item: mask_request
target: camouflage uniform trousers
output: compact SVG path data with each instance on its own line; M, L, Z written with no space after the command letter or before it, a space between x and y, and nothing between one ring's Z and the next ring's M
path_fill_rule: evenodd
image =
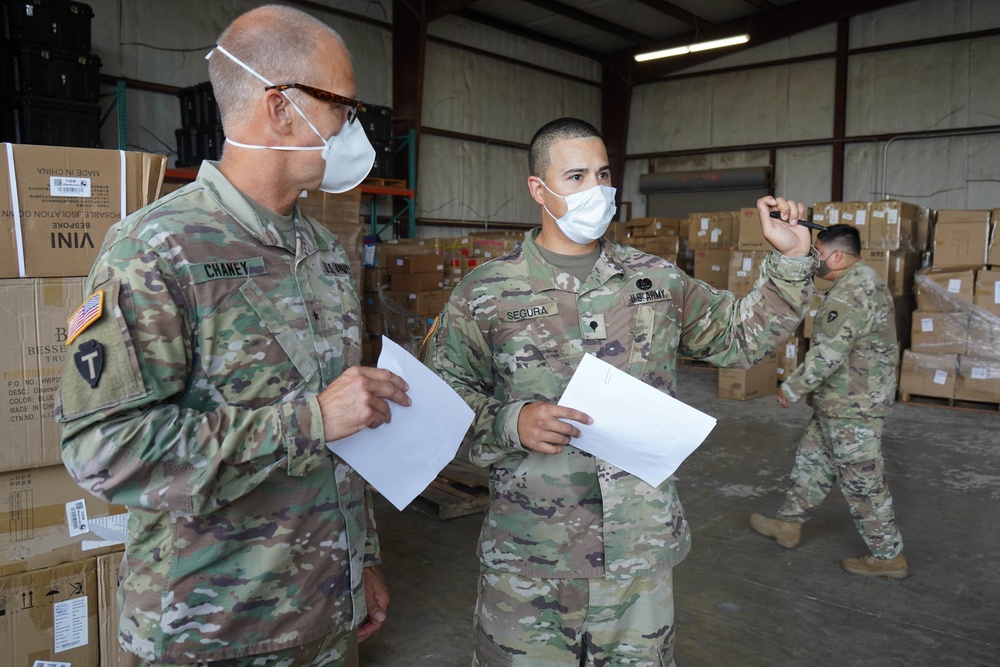
M636 667L674 667L674 615L672 569L668 568L626 579L532 579L483 567L480 578L475 627L475 648L472 667L598 667L625 665Z
M884 418L863 418L841 419L818 416L814 414L797 449L789 487L783 504L777 513L778 518L806 523L814 511L823 501L838 480L856 526L873 555L879 558L893 558L903 550L903 542L895 522L893 502L884 474L881 440Z
M222 660L190 663L181 667L359 667L358 643L356 630L345 632L337 630L321 638L303 645L273 652ZM179 667L176 663L148 662L130 652L120 649L119 654L119 667Z

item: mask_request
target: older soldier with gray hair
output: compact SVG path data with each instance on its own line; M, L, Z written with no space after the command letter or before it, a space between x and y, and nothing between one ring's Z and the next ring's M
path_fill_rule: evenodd
M816 274L834 281L816 314L812 348L778 391L778 402L784 407L806 397L814 412L797 449L786 498L773 519L754 512L749 520L753 529L787 549L800 544L802 528L838 481L855 523L871 553L842 561L843 570L860 576L899 579L908 576L908 565L895 519L893 500L885 479L881 440L884 422L895 400L897 369L899 355L892 294L880 276L860 258L861 246L858 230L848 225L835 225L817 234L816 246L821 258Z
M599 132L585 121L564 117L541 127L530 144L527 186L540 211L541 229L528 232L520 249L480 266L460 283L447 305L429 347L434 367L477 413L470 433L472 462L489 467L492 502L481 534L481 569L473 665L490 666L673 665L674 627L672 568L688 554L691 542L687 522L672 479L654 488L634 476L572 446L580 424L592 423L588 414L556 404L586 352L667 393L675 394L677 356L686 355L724 366L749 366L777 348L797 326L813 295L810 232L796 223L805 216L804 206L769 196L757 201L763 233L775 249L753 291L742 300L690 277L666 260L601 239L616 210L608 157ZM780 211L781 219L770 218L771 209Z
M197 180L122 221L109 235L87 282L92 295L73 320L60 399L64 462L79 484L91 492L129 508L128 539L121 568L119 637L123 664L357 665L357 643L383 624L388 597L378 567L380 550L364 481L325 444L391 420L390 402L409 406L405 381L387 371L360 367L360 306L346 253L335 237L295 206L302 190L346 191L369 173L375 155L355 117L358 108L351 60L339 34L309 15L286 7L265 6L238 17L220 37L209 63L228 143L220 163L203 163Z

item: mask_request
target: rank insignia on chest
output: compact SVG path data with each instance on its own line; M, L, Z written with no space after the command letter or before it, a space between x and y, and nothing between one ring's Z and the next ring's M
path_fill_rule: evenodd
M669 295L665 290L659 289L651 289L646 291L628 294L627 297L627 305L631 306L660 301L669 300Z
M88 383L94 389L97 385L103 372L104 354L104 345L92 339L85 342L80 345L78 351L74 353L74 361L76 368L80 374Z
M69 345L94 322L102 317L104 293L103 290L98 290L88 298L77 310L72 316L69 321L66 344Z

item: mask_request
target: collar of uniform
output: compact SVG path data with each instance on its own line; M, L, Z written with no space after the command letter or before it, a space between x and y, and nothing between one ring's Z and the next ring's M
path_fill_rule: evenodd
M613 245L604 238L599 239L601 252L590 275L582 284L578 285L576 279L546 262L537 248L536 238L541 229L534 229L526 234L522 251L528 262L529 281L533 292L538 293L548 290L558 290L572 292L580 292L584 288L589 289L604 284L613 277L625 274L624 266Z
M271 230L267 220L261 217L240 191L236 189L218 169L218 162L206 160L202 162L197 179L235 220L263 244L284 248L295 253L294 232L291 236L291 243Z

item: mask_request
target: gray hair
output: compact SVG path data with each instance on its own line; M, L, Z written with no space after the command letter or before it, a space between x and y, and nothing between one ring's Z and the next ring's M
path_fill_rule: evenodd
M296 82L310 84L317 67L316 52L323 37L331 37L343 45L343 39L337 32L323 22L304 12L287 6L268 5L253 10L237 18L220 36L217 43L273 84ZM261 98L265 84L221 52L214 52L209 60L209 75L222 118L223 126L226 134L249 121L254 106Z

